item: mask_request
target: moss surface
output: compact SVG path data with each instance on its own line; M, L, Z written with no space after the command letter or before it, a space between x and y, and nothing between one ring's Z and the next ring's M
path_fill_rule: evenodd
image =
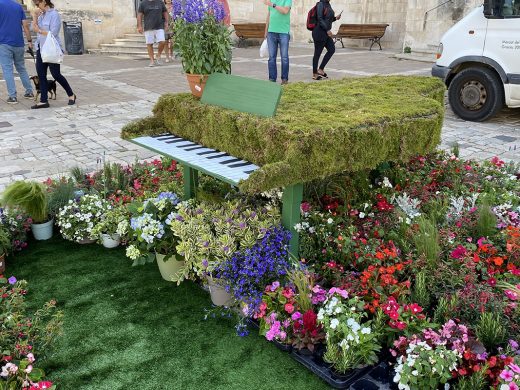
M444 111L443 105L444 85L437 79L426 77L376 77L328 81L312 84L300 82L285 86L275 118L263 118L218 107L201 104L189 94L167 95L162 96L154 109L154 119L147 118L127 126L122 131L123 138L130 139L142 135L158 134L168 129L174 134L212 148L223 150L234 156L253 162L262 167L240 184L240 189L249 193L311 180L337 173L375 167L379 162L405 160L415 154L430 151L439 143Z

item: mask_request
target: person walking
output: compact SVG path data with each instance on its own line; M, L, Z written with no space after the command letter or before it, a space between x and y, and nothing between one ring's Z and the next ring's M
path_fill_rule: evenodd
M49 68L52 76L63 88L67 94L68 98L68 105L74 105L76 101L76 96L65 77L61 73L61 64L43 62L41 55L41 50L50 32L55 37L63 52L63 46L59 37L59 33L61 28L61 17L55 8L51 0L33 0L33 4L37 7L33 15L33 31L37 32L36 50L36 68L39 79L40 89L40 102L30 108L34 109L49 108L48 94L47 72Z
M173 41L172 43L173 34L169 25L169 21L170 20L166 21L165 42L166 59L165 62L168 63L173 60ZM164 0L168 15L168 17L171 17L172 10L173 8L172 4L172 0Z
M335 14L330 4L330 0L320 0L316 7L316 11L317 23L312 32L312 36L314 44L313 69L313 80L320 80L328 77L327 73L324 72L325 67L335 52L335 45L332 36L332 23L340 19L341 17L341 12L337 17ZM326 52L319 67L318 66L319 60L324 48L326 48Z
M168 24L169 18L166 6L163 0L142 0L139 5L137 21L139 34L144 32L150 62L149 66L152 67L157 65L161 65L160 59L165 46L165 32L168 28ZM154 51L153 46L154 42L158 42L158 48L157 59L154 58ZM143 25L143 19L144 21L144 28Z
M24 97L29 99L34 98L33 91L27 71L25 67L24 52L24 43L23 32L25 32L29 48L32 49L32 40L27 20L22 6L14 0L0 0L0 65L2 69L3 76L6 82L7 90L8 94L7 103L12 104L18 103L16 87L13 69L13 64L20 77L25 90Z
M277 79L277 64L276 64L278 48L280 48L281 64L281 84L288 84L289 68L289 54L288 54L290 35L290 13L292 4L292 0L273 0L277 2L274 3L269 0L264 0L264 4L269 7L266 23L266 28L264 36L267 40L269 53L268 66L269 80L275 82Z

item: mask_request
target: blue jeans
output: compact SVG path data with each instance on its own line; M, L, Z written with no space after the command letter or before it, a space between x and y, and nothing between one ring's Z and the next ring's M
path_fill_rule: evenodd
M16 98L17 94L15 81L14 78L14 69L15 67L21 79L23 85L27 93L32 93L32 88L27 71L25 67L24 52L24 47L17 47L4 44L0 44L0 63L5 81L6 81L7 89L9 97Z
M289 56L288 52L290 35L287 33L278 33L268 32L267 39L269 55L268 66L269 76L269 80L275 82L277 78L277 66L276 61L277 57L278 47L280 47L281 61L281 77L282 81L288 81L289 67Z

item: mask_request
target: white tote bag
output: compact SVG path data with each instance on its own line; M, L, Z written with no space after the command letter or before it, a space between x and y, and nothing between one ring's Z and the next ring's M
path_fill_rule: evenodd
M263 58L268 56L268 48L267 39L264 39L260 48L260 57Z
M64 56L58 41L49 30L46 39L41 50L42 62L46 63L50 63L61 64Z

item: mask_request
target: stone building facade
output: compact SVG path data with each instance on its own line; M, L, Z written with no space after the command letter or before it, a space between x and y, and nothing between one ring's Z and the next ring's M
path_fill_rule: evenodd
M444 32L476 6L483 2L480 0L335 0L330 1L337 12L344 10L341 23L385 23L390 24L382 41L384 47L399 50L406 46L411 47L413 51L434 50ZM102 43L109 43L115 38L123 36L123 34L136 32L135 8L139 0L54 0L56 7L62 14L64 21L82 21L85 46L87 48L96 48ZM267 9L262 0L228 0L230 6L232 23L245 21L256 22L266 21ZM308 42L311 37L310 32L306 30L305 24L308 10L314 5L316 0L293 0L291 15L293 40L299 42ZM368 42L361 40L350 40L348 46L366 46Z

